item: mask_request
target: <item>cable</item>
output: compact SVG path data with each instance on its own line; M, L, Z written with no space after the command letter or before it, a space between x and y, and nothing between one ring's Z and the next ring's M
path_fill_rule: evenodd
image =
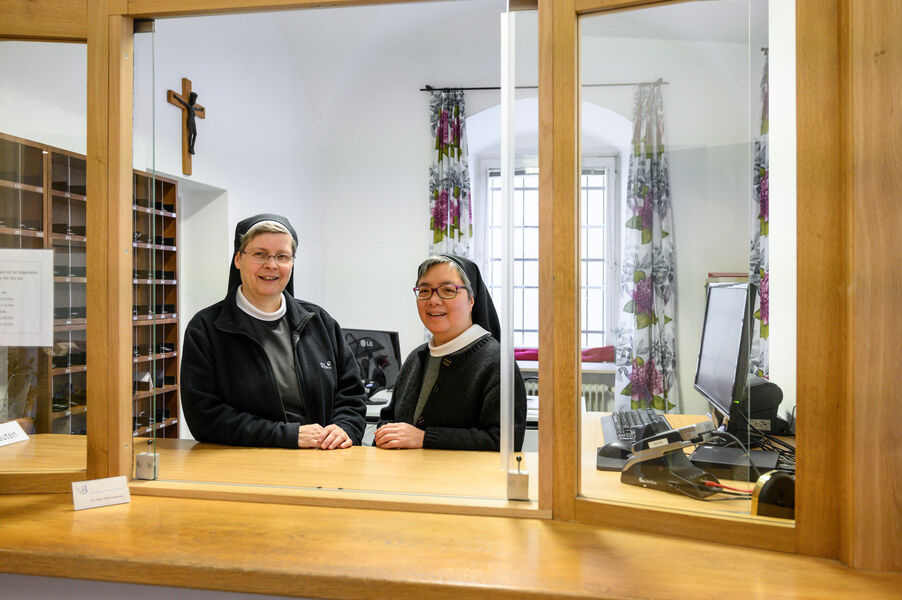
M790 431L791 431L794 425L795 419L795 414L797 406L798 405L794 405L791 412L791 419L787 426Z
M769 443L778 445L784 448L786 452L790 453L794 456L795 452L795 448L792 446L768 433L763 432L753 425L752 425L745 413L739 412L739 414L747 424L748 428L760 436L759 440L755 442L759 442L761 438L766 439ZM794 406L793 410L795 410Z
M740 448L744 454L751 474L753 472L756 479L760 477L761 473L758 468L754 465L748 449L737 437L730 433L725 431L720 432L716 432L718 436L725 436L733 440Z
M674 486L673 489L693 499L708 502L743 500L750 500L751 495L728 494L727 497L717 498L712 498L708 497L702 498L693 495L678 487ZM718 492L721 493L726 494L726 492Z
M700 490L705 490L711 483L716 487L727 488L727 486L723 486L717 482L706 481L702 483L690 480L682 476L677 472L671 469L670 474L692 486ZM722 489L715 492L729 496L732 498L723 498L719 500L747 498L751 498L751 492L745 493L737 493ZM715 501L718 499L699 498L676 486L670 486L688 496L697 499L707 501Z
M717 482L705 481L704 485L708 487L722 488L722 489L735 491L737 492L741 492L745 494L750 494L753 492L750 490L745 490L738 488L733 487L724 485Z

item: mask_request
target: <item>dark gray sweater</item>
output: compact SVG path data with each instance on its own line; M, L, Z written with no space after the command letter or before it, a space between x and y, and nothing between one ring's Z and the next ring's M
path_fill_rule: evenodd
M423 372L429 357L428 345L424 344L414 350L405 361L394 386L391 403L381 410L379 425L390 422L407 422L425 431L423 448L498 451L500 446L500 344L487 334L462 351L442 358L437 378L422 413L415 424L413 418L421 386ZM514 447L517 452L521 450L525 432L526 410L526 392L518 369L514 379L515 404L514 417Z

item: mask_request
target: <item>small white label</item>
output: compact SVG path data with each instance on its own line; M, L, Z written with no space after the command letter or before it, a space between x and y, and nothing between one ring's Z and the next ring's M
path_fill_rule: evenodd
M72 492L74 509L78 510L131 502L126 476L118 476L109 478L72 482Z
M28 436L17 421L11 421L6 423L0 424L0 447L18 442L26 441Z
M647 443L649 448L654 448L667 445L670 442L665 438L661 438L663 439L651 440Z

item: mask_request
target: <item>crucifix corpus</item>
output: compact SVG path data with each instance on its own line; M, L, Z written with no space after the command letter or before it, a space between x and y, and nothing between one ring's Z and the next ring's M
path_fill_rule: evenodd
M195 153L194 146L197 135L196 118L205 118L205 107L196 103L197 93L191 91L191 80L182 77L182 91L181 95L172 90L167 90L167 101L185 112L185 117L182 121L182 167L184 175L192 175L192 161L191 156Z

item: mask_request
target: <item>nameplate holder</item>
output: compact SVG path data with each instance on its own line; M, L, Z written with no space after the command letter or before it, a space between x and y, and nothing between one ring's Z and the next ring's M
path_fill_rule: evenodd
M11 421L6 423L0 424L0 447L19 442L26 441L29 437L21 426L17 421Z
M130 494L126 476L121 476L107 478L72 482L72 491L74 510L80 510L130 502Z

